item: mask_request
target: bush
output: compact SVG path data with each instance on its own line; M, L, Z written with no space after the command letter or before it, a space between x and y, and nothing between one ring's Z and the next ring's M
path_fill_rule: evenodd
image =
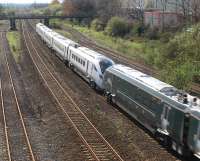
M122 18L118 17L114 17L110 19L107 25L106 29L106 33L111 36L115 36L113 37L118 36L123 37L130 32L132 26L126 21Z
M163 32L165 33L161 33L160 36L160 41L163 43L168 43L172 37L173 36L172 33L168 32Z
M52 22L51 25L51 27L57 29L61 29L61 25L60 25L57 23L56 22Z
M151 40L155 40L159 39L159 29L157 28L152 28L154 29L149 29L146 34L147 38L149 38Z
M184 64L180 65L176 62L169 62L166 67L167 68L162 71L164 71L162 76L164 79L166 81L178 88L181 89L185 89L185 90L189 89L195 73L195 69L193 68L193 64L189 62L185 62Z
M145 30L143 25L140 23L134 23L132 29L131 28L131 33L129 33L133 36L139 36L139 37L143 35L144 34L144 30Z
M105 26L102 21L98 19L94 19L91 24L91 28L95 30L96 31L103 31Z

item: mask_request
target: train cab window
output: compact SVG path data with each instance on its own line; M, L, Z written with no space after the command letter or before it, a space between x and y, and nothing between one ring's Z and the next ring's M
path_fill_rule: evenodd
M107 59L101 59L101 61L99 63L101 70L102 73L104 73L107 68L113 65L112 61L111 61Z

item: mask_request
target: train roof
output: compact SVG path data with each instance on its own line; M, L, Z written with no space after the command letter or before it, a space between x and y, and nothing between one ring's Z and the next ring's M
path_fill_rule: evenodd
M139 71L123 65L118 64L114 66L114 69L120 71L124 73L125 76L126 74L128 78L129 77L133 79L135 79L139 81L144 83L151 88L157 91L161 91L165 88L174 88L174 87L157 79L150 76Z
M45 25L41 23L37 23L36 26L45 26Z
M57 33L56 36L55 34L53 38L55 39L64 45L69 45L70 44L74 46L78 46L78 43L75 42Z
M171 85L170 85L159 80L143 73L139 71L123 65L117 64L109 68L108 67L108 71L120 73L120 75L124 77L125 79L131 83L134 81L135 82L137 82L137 84L142 85L146 90L148 89L155 92L151 92L155 94L156 91L157 95L159 94L159 97L167 101L171 104L176 104L176 107L187 112L195 111L200 114L200 99L197 98L197 106L193 106L193 99L197 97L195 97L188 94L187 93L188 99L188 104L185 104L181 101L183 100L179 100L178 95L180 92L180 91ZM199 107L199 109L197 108L195 107Z
M36 26L43 30L47 32L53 32L53 30L49 28L44 25L40 25Z
M79 49L82 53L86 54L92 58L95 59L104 58L109 59L111 59L97 52L86 47L79 47Z

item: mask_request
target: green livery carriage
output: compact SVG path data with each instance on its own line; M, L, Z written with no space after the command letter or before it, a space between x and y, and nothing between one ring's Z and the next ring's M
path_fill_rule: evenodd
M150 76L128 67L121 65L117 64L107 69L104 78L104 86L106 93L108 102L117 104L118 106L139 122L145 127L153 133L158 135L169 143L175 151L182 155L188 149L195 145L191 143L188 135L193 133L197 134L197 131L194 130L195 127L192 129L190 124L191 120L190 116L191 114L190 106L189 101L184 103L184 97L181 101L179 97L179 92L177 89L170 85L160 81Z

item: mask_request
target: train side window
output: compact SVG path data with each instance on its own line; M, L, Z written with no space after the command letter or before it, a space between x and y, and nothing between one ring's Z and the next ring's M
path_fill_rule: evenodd
M85 61L83 61L83 66L85 66Z

